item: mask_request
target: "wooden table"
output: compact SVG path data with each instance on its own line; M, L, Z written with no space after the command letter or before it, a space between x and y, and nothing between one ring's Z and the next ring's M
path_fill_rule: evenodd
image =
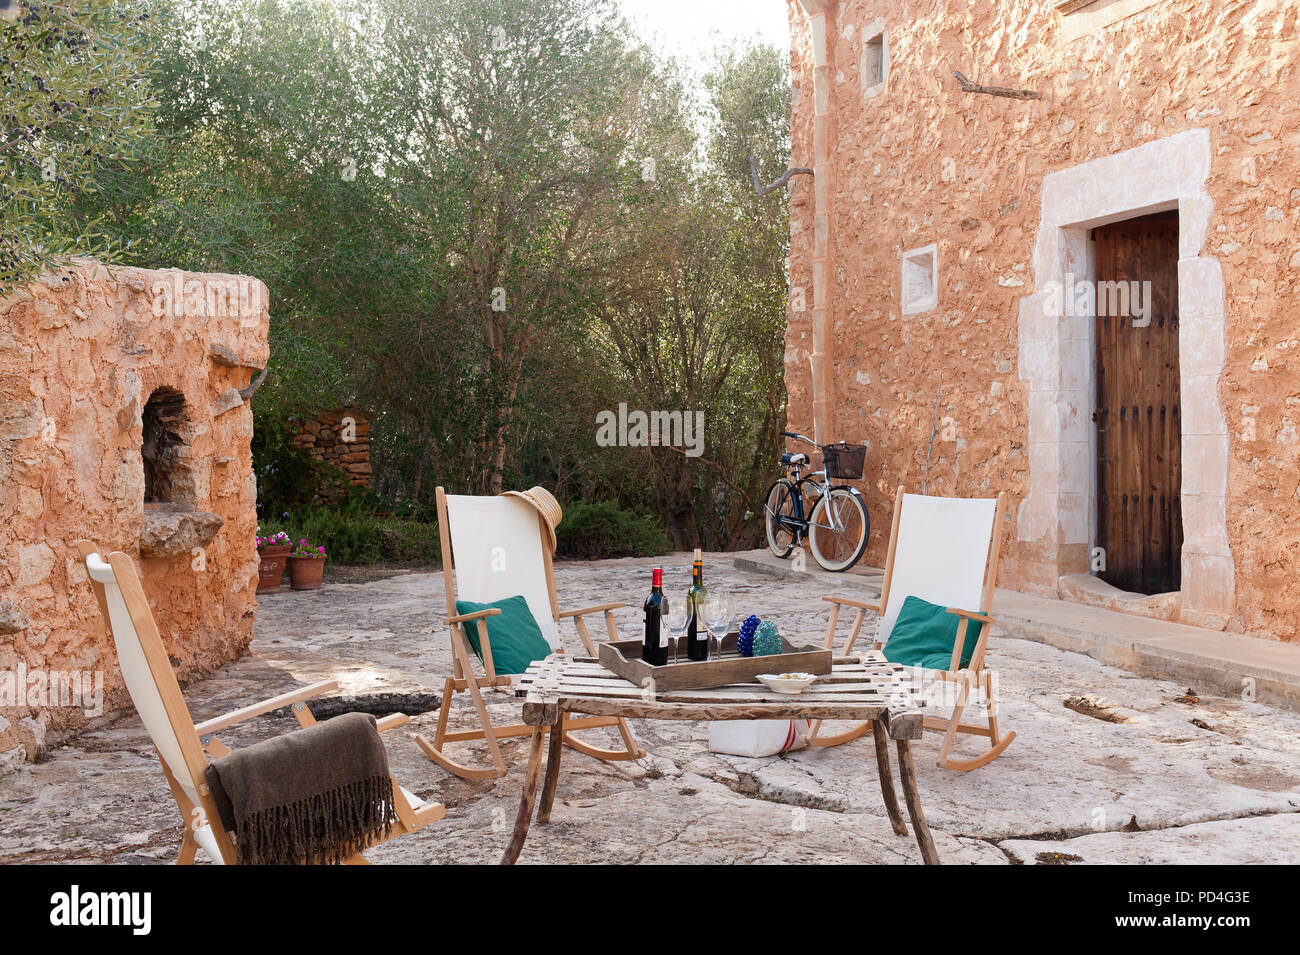
M694 721L804 718L816 720L871 720L876 760L884 804L896 835L908 834L897 800L889 761L888 740L895 740L906 805L925 864L938 864L938 857L917 793L910 741L922 738L922 700L897 664L891 664L873 649L857 657L836 658L831 673L797 696L781 696L756 683L697 690L662 691L655 695L614 674L593 658L553 656L531 665L516 685L516 695L524 697L523 722L533 727L524 787L512 838L500 862L513 865L523 848L537 802L543 737L550 734L546 774L537 811L538 822L548 822L555 795L563 746L562 721L570 713L631 718Z

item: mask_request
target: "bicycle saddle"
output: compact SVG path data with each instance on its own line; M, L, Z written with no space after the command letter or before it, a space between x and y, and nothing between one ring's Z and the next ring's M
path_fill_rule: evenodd
M808 459L807 455L797 452L786 452L781 455L781 463L786 465L795 466L800 466L807 463Z

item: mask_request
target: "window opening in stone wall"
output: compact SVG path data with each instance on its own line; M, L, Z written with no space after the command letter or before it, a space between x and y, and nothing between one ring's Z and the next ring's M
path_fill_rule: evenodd
M937 303L937 245L912 250L904 253L902 264L902 311L905 315L918 313L934 307Z
M144 469L145 503L176 503L184 500L184 488L187 483L183 465L183 452L185 445L183 434L186 421L186 406L182 392L163 386L153 392L146 403L142 416L143 421L142 454Z
M885 69L885 36L883 32L877 34L866 41L863 48L862 62L863 88L867 89L881 85L886 80Z

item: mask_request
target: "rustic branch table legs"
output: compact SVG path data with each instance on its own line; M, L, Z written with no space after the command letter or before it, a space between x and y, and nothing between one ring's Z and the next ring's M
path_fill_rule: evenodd
M541 755L543 738L548 728L539 724L533 728L531 739L524 787L511 840L501 859L501 865L512 865L517 859L527 836L536 799L541 767Z
M564 731L563 713L559 722L550 728L550 742L541 800L537 813L537 822L548 823L556 792L560 765L563 751Z
M908 740L902 739L896 741L905 799L916 837L925 864L930 865L941 864L920 803L916 785L914 764Z
M886 731L880 720L872 720L872 725L878 769L878 773L884 802L891 824L896 835L904 836L908 833L898 803L891 770Z
M510 865L516 861L524 845L536 805L538 821L545 823L549 821L557 786L564 737L563 714L552 726L540 725L533 727L523 791L511 840L502 857L501 864ZM897 749L900 773L905 800L917 841L925 864L934 865L940 862L937 851L920 803L915 776L915 768L908 740L897 740ZM907 830L897 800L888 755L886 730L880 721L872 721L879 776L885 805L895 834L906 835ZM541 771L543 739L549 730L550 738L544 784ZM539 806L537 798L540 783L542 792Z

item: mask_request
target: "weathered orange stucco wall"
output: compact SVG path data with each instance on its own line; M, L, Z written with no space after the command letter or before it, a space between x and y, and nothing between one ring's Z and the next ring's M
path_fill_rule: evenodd
M101 673L108 710L127 705L114 650L74 543L88 537L106 553L119 549L136 559L168 652L182 680L217 667L243 653L251 638L257 576L255 486L250 453L252 411L239 392L268 360L267 293L262 282L241 277L124 269L80 262L0 301L0 647L0 677L23 670ZM177 461L183 499L169 509L145 506L142 411L151 394L161 386L181 391L187 406ZM0 761L34 757L46 740L85 724L85 707L32 705L6 708L0 715Z
M826 290L833 431L820 439L868 443L866 494L873 523L868 562L883 562L893 490L899 483L920 490L937 388L944 388L938 414L955 425L936 439L929 479L931 493L973 495L1007 491L1009 502L1000 584L1055 593L1042 550L1017 528L1018 507L1029 491L1029 400L1018 348L1020 299L1034 292L1035 246L1044 176L1189 130L1208 130L1212 160L1205 185L1213 204L1203 253L1221 263L1226 299L1226 352L1217 392L1228 434L1226 527L1236 576L1233 604L1218 625L1286 640L1299 640L1294 585L1300 565L1300 175L1300 7L1286 0L1165 0L1071 41L1073 23L1048 0L1010 0L994 3L841 0L824 4L828 90L826 177L795 176L790 187L792 303L786 340L790 427L812 430L813 312L795 308L795 289L813 289L814 190L826 189L829 206ZM803 3L791 0L794 166L814 166L813 26ZM901 254L931 243L938 244L939 292L935 309L903 317L900 307ZM867 97L859 74L865 26L880 19L888 32L889 73L884 88ZM1039 91L1038 101L962 92L953 70L981 84Z

